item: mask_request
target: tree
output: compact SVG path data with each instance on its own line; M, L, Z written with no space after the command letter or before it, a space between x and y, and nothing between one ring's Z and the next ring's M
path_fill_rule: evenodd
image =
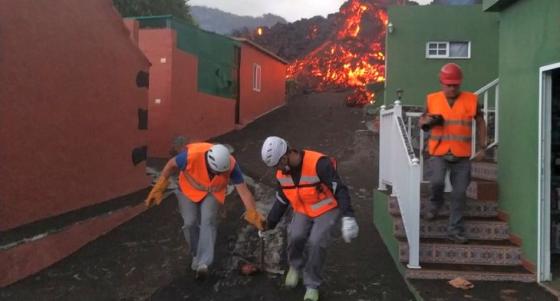
M114 5L123 17L151 16L160 15L171 15L190 24L195 24L195 23L190 13L189 5L187 4L188 0L117 0L113 0Z

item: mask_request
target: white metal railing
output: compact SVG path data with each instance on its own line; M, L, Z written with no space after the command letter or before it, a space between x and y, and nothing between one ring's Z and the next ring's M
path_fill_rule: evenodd
M497 146L499 141L498 117L499 113L499 79L495 79L475 92L475 94L479 96L479 102L482 95L482 111L487 128L488 129L492 126L493 131L488 130L488 143L487 149ZM473 127L472 134L473 132L472 154L474 156L477 148L476 141L476 123L473 123ZM491 99L492 95L494 99Z
M381 106L380 115L379 170L379 190L383 191L387 190L387 186L392 186L392 196L396 197L400 210L407 239L409 248L409 261L407 267L416 269L420 268L419 261L419 253L420 239L419 235L420 223L420 187L421 175L420 162L414 152L409 135L402 116L402 109L401 102L397 100L391 109L386 109L386 106Z

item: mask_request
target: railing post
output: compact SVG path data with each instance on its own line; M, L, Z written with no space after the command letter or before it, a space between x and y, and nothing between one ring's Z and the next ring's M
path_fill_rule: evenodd
M386 160L386 148L389 147L386 142L385 136L387 135L386 131L387 129L385 128L386 124L384 120L384 115L386 107L384 104L380 108L379 118L380 118L379 122L380 126L379 131L379 155L378 159L379 161L378 166L379 170L378 181L378 191L386 191L388 187L384 184L383 180L386 175L387 170L385 165L384 160Z
M394 103L394 107L396 117L397 116L401 116L402 118L402 108L401 101L399 100L395 100Z
M409 221L410 231L407 238L409 247L409 261L407 265L408 269L420 269L419 259L420 239L420 180L420 173L419 164L420 162L418 158L412 158L412 166L413 166L409 180L410 213L411 213L408 217Z
M494 140L493 144L498 144L499 140L499 85L498 83L495 87L495 100L494 119L494 132L495 130L494 136Z

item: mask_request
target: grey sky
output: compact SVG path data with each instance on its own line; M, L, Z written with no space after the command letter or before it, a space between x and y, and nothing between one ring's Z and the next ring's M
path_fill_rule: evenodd
M283 17L290 22L298 20L302 18L309 18L313 16L320 15L326 16L330 13L338 12L339 6L347 0L188 0L189 5L198 5L221 9L221 10L239 15L260 16L266 13L272 13ZM418 3L425 4L432 1L430 0L416 0Z

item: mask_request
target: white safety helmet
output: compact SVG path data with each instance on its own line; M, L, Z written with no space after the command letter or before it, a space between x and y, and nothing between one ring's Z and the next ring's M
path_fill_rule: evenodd
M229 170L231 166L230 165L230 153L227 147L221 144L214 144L208 151L206 155L207 161L211 169L216 172L224 172Z
M288 146L287 142L283 139L279 137L275 136L269 136L264 142L261 150L261 154L263 162L269 167L273 167L277 165L282 156L286 154L288 150Z

